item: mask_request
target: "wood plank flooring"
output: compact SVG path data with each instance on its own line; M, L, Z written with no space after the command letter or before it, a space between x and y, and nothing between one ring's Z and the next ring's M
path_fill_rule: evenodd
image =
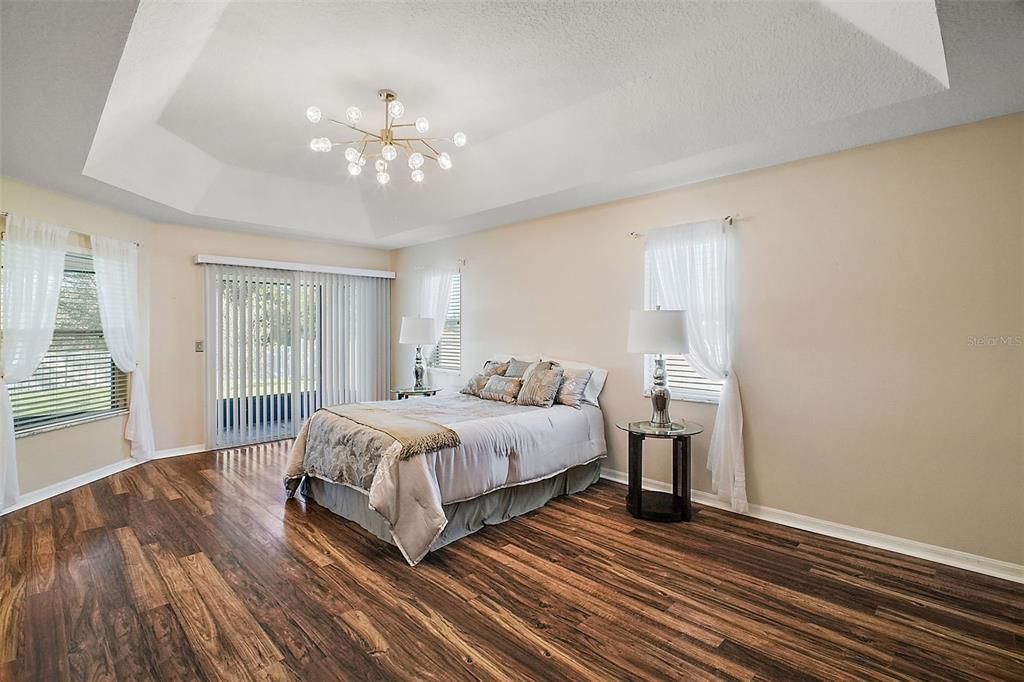
M476 534L432 555L415 569L407 567L395 549L312 503L285 501L280 481L287 444L281 443L151 462L0 518L0 678L13 680L540 679L1024 679L1024 589L1019 585L706 508L688 525L636 521L624 511L623 486L602 482L579 496L558 499L537 512Z

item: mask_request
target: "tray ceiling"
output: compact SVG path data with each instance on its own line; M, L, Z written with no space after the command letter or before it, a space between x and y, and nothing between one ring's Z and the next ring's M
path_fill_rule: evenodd
M52 4L71 43L54 49L92 54L100 110L89 121L71 124L80 158L53 164L63 173L76 166L80 177L54 181L158 218L388 247L401 246L939 127L1023 109L1024 17L1020 5L989 3L970 14L957 5L928 2L656 3L175 3L147 1L106 5L93 11L108 14L107 33L123 30L119 53L108 44L89 46L88 21L78 8ZM370 177L349 178L341 153L312 154L308 139L322 135L344 140L338 127L308 123L303 112L311 103L338 115L354 103L374 122L381 116L374 92L383 86L398 90L411 118L425 114L442 134L464 129L471 144L452 153L456 165L447 173L432 167L421 187L400 171L386 188ZM31 53L40 47L10 28L14 21L43 41L56 40L42 13L4 4L4 150L13 143L14 163L1 159L4 172L32 180L51 173L8 136L12 122L33 134L27 111L52 108L48 88L25 88L19 72L10 88L9 57L34 70ZM993 47L973 41L984 30ZM75 68L50 59L47 69Z

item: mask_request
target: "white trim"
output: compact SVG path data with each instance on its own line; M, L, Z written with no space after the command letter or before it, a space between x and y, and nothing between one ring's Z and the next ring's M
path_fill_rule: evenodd
M392 271L343 267L300 263L257 259L200 254L195 257L195 264L213 264L274 269L288 271L314 272L391 279L396 278L396 273Z
M206 452L210 450L205 444L196 444L175 448L155 451L149 459L160 459L181 456Z
M64 493L133 467L141 462L128 458L105 466L40 489L19 496L18 500L14 505L0 511L1 516Z
M845 525L764 506L751 504L747 516L827 536L915 557L1019 583L1024 583L1024 565L1016 564L929 544ZM729 505L713 494L698 490L691 490L691 498L693 502L712 507L732 511ZM601 478L623 484L628 484L626 473L602 467ZM664 492L671 492L671 486L661 481L643 478L643 488Z
M148 460L139 460L132 458L127 458L105 466L25 494L21 495L15 504L5 509L0 510L1 516L67 492L152 460L206 452L210 450L205 444L196 444L187 446L156 451Z

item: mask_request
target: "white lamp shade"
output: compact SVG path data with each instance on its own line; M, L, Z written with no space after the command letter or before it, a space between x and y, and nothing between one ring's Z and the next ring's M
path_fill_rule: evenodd
M627 351L633 353L658 354L684 354L689 350L686 329L686 311L675 311L657 310L655 311L631 311Z
M438 339L437 332L437 323L435 318L417 317L402 317L399 344L422 345L431 345L437 343Z

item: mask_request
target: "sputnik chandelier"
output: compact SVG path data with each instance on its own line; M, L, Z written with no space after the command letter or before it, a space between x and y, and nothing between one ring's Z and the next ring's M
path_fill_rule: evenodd
M422 136L430 130L430 124L427 118L420 116L411 123L398 123L405 115L405 107L397 98L397 93L388 89L380 89L377 94L385 107L384 127L376 133L359 126L364 117L359 107L351 106L346 109L345 120L337 120L325 114L317 107L311 106L305 111L309 122L317 123L323 120L351 129L362 136L356 139L335 142L326 137L313 138L309 147L315 152L331 152L334 147L348 145L344 152L350 175L359 177L368 159L375 159L376 180L381 186L390 183L392 164L397 162L400 151L405 154L412 182L421 183L425 177L423 167L427 159L434 160L442 170L448 170L453 166L449 153L438 150L441 142L449 142L448 138ZM457 147L463 147L466 143L466 135L462 132L456 132L449 141ZM414 128L421 136L408 135L403 136L399 128Z

